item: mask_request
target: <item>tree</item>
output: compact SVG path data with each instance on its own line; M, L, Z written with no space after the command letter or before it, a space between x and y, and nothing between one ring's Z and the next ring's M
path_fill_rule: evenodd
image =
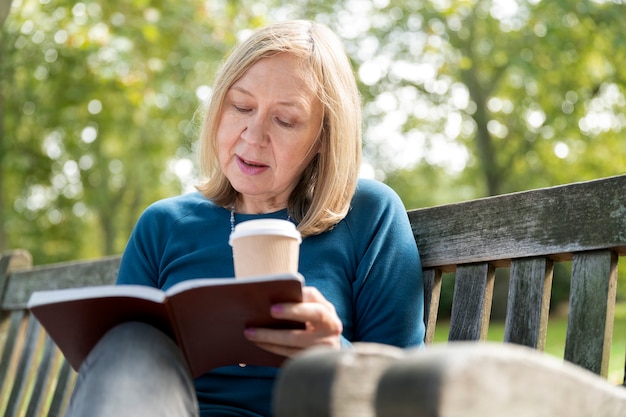
M626 123L626 47L621 38L626 22L623 1L532 1L480 0L466 1L390 0L371 2L345 1L322 13L323 20L331 23L345 38L358 70L365 107L365 152L375 174L397 190L409 208L419 207L618 174L626 172L626 141L622 138Z
M3 132L4 132L4 95L2 90L0 90L0 167L2 164L2 160L7 153ZM0 29L2 28L10 10L12 0L4 0L0 2ZM4 199L3 174L0 168L0 226L2 225L2 219L4 219L4 208L3 203ZM6 246L6 235L3 228L0 227L0 250ZM0 40L0 63L4 61L4 55L3 44Z
M422 0L350 0L327 2L304 0L259 3L251 0L191 1L184 2L135 0L123 1L16 0L0 35L0 208L0 249L25 246L34 252L36 263L121 252L138 214L153 200L179 193L189 185L182 178L193 175L192 155L197 133L196 109L211 90L211 77L225 54L247 30L281 18L310 18L327 24L342 37L356 69L364 107L364 170L396 188L409 208L626 172L626 142L620 137L625 125L625 53L620 39L626 18L621 1L583 1L461 0L445 2Z
M111 2L61 0L53 2L23 0L16 2L1 36L5 55L0 66L1 81L0 88L6 98L3 133L5 151L0 165L5 193L1 201L6 210L0 222L11 246L29 247L38 262L119 253L123 248L137 216L151 201L182 192L181 176L192 169L189 159L196 136L196 111L209 91L210 78L224 55L235 41L238 29L258 26L265 22L253 13L246 2L209 3L200 1L180 2L115 1Z
M621 39L622 28L626 27L626 15L621 1L567 2L483 0L446 2L419 0L405 1L392 0L384 2L342 2L325 16L345 37L359 70L367 123L365 148L382 178L389 178L394 166L409 171L419 163L443 167L464 188L471 184L478 195L490 195L530 188L617 174L626 171L626 141L620 138L625 126L625 48ZM418 165L414 181L418 183L423 180Z
M1 1L0 2L0 26L1 28L8 15L11 8L11 6L12 0L3 0Z

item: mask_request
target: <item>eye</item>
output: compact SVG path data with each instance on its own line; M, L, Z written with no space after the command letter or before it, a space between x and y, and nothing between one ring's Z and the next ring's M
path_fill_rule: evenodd
M248 107L244 106L237 105L233 105L233 106L237 112L244 113L248 113L253 110L252 109Z
M294 126L296 124L277 117L275 119L279 125L286 128L290 128Z

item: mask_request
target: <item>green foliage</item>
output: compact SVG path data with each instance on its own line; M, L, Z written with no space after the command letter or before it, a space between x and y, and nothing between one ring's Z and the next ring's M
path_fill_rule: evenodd
M626 16L623 1L576 2L558 1L462 1L390 0L371 3L363 30L345 29L347 20L359 21L360 13L336 13L336 26L341 33L352 32L346 41L359 69L366 116L365 150L375 173L398 191L409 209L626 173L626 141L623 136L626 125L626 46L622 39ZM557 297L562 297L567 283L557 278L555 284ZM626 300L626 286L619 284L618 299ZM626 282L626 271L620 271L620 282Z
M410 209L489 195L606 176L626 172L626 141L621 137L625 124L626 52L621 38L626 19L622 1L508 1L348 0L324 2L306 0L257 2L250 0L187 1L15 0L0 33L0 249L26 247L34 253L36 263L120 253L139 213L152 201L190 189L200 100L209 94L212 78L224 55L246 31L277 19L310 18L327 24L341 35L356 68L364 109L364 171L388 182L401 196Z
M333 17L336 27L348 37L346 41L359 69L366 114L366 150L380 177L384 178L399 165L408 172L415 169L414 183L425 182L423 164L431 165L429 181L440 182L442 176L450 175L452 183L461 172L461 183L472 188L476 197L626 173L626 143L621 136L625 126L626 48L621 39L622 28L626 26L623 2L460 1L442 2L419 0L406 1L390 0L385 2L373 2L360 13L349 9L352 2L343 3L344 10ZM421 192L421 185L414 185L415 192ZM361 18L367 20L358 31Z
M253 13L241 13L245 2L208 3L199 1L179 2L114 1L98 2L16 0L2 32L1 90L4 96L3 119L3 150L0 162L5 217L1 219L8 247L25 247L32 251L38 263L121 252L137 216L151 201L182 192L180 169L188 168L196 135L196 111L201 103L199 96L207 94L213 73L224 55L236 41L237 28L257 26L265 22Z

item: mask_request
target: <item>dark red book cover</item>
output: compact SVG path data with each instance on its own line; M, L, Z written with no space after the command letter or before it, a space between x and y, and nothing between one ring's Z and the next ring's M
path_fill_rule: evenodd
M270 314L271 305L283 302L301 302L303 280L300 275L287 274L252 278L196 279L184 281L173 286L165 292L152 287L128 285L90 287L34 292L29 301L29 308L48 333L74 369L78 370L84 359L105 333L118 324L129 321L142 321L157 327L174 339L186 358L192 375L196 377L217 367L242 363L263 366L280 366L285 358L262 349L246 339L243 334L245 327L303 328L303 323L273 319Z

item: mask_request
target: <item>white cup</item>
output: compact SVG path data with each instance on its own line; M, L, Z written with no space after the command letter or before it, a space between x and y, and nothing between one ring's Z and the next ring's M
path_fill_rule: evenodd
M286 220L272 219L259 219L242 222L238 224L230 235L229 242L233 249L235 277L239 278L287 273L298 273L299 247L302 239L300 233L292 222Z

